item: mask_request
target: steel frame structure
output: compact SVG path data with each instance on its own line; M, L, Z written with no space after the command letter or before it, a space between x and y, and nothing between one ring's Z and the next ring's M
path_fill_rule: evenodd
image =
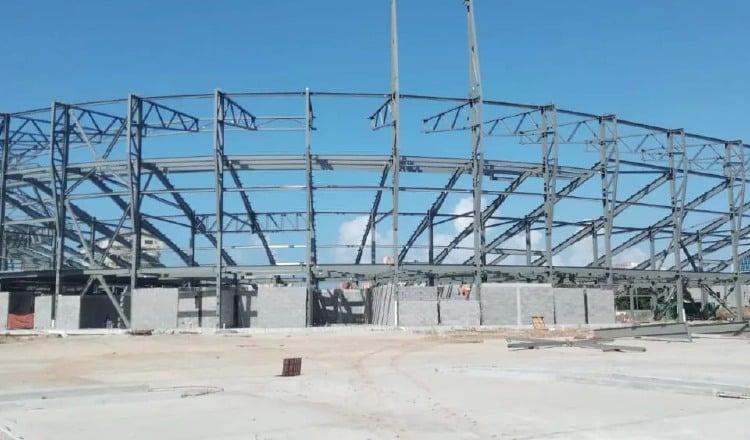
M748 163L747 144L618 118L542 105L492 101L483 96L472 0L466 0L470 84L466 98L402 94L399 85L396 1L391 0L391 89L388 93L296 92L230 93L151 97L131 95L123 100L71 104L55 102L49 109L0 114L0 282L4 290L45 289L57 297L72 292L83 295L97 287L112 300L125 327L129 324L121 303L126 291L140 286L199 283L217 286L234 283L245 274L251 279L293 279L307 285L310 298L322 280L347 279L439 282L471 279L478 297L482 282L514 280L537 282L656 287L676 296L681 318L684 289L689 286L710 290L710 285L725 284L739 292L750 276L739 272L741 258L750 256L746 235ZM372 130L391 129L389 155L316 154L313 145L316 126L315 99L384 99L369 117ZM423 132L467 131L471 154L468 158L401 154L401 102L444 103L453 107L422 118ZM241 173L248 171L298 171L304 173L305 209L257 212L252 199L255 192L281 190L281 186L252 186L242 182ZM321 215L366 215L367 221L353 262L342 264L322 260L316 225ZM305 137L299 153L267 155L226 154L227 132L300 131ZM145 158L143 149L150 139L165 134L196 135L211 134L213 155ZM369 211L323 210L316 202L320 192L338 189L376 192ZM266 236L287 230L305 233L305 261L280 264ZM537 146L541 154L536 163L486 158L486 143L494 137L512 141L522 147ZM225 242L226 234L246 234L256 237L268 263L238 264ZM262 117L239 100L301 98L301 114ZM575 221L556 219L557 206L565 200L596 202L602 206L597 218ZM379 173L377 185L341 184L334 186L315 183L315 175L340 171ZM592 240L592 261L585 265L555 264L556 256L585 240ZM519 194L538 196L543 202L523 215L499 214L509 197ZM646 227L615 221L635 207L669 213ZM392 258L382 264L375 260L375 225L390 218L392 242L382 246ZM166 265L141 249L143 233L158 238L178 261ZM647 242L650 254L633 268L620 268L613 261L619 254ZM596 153L596 163L584 166L565 165L562 149L573 146ZM434 231L437 225L462 219L471 220L445 245L435 244ZM437 193L427 212L399 204L399 195L419 192ZM446 212L444 204L451 194L470 194L473 209L466 213ZM168 104L175 102L213 103L208 121ZM189 246L180 246L170 232L155 225L159 220L189 227ZM193 191L214 194L214 209L199 211L182 195ZM196 189L175 182L174 177L211 173L213 184ZM449 176L444 184L402 185L401 177L414 175ZM196 238L204 238L215 252L213 263L196 263ZM116 206L107 219L83 207L83 201L107 200ZM623 195L621 180L635 174L656 177L636 190ZM687 185L692 178L715 182L696 197L688 197ZM406 261L427 231L426 262ZM143 209L146 201L179 210L170 218ZM471 237L471 256L456 264L447 260ZM712 218L698 228L687 228L683 222L692 211ZM598 178L600 197L577 196L577 189ZM654 191L668 184L669 200L644 202ZM240 196L242 211L229 212L224 199L234 193ZM92 152L93 161L71 161L73 150ZM703 207L708 200L724 194L726 208ZM400 236L400 219L413 219L417 227ZM534 250L532 234L543 232L543 246ZM526 248L516 249L507 242L521 236ZM502 190L488 189L488 182L508 182ZM512 255L525 258L525 264L506 264ZM127 256L112 254L115 245L129 249ZM370 260L362 258L369 237L372 242ZM471 189L459 187L463 176L471 176ZM523 190L531 182L541 183L541 190ZM561 228L575 228L571 234L555 237ZM383 206L383 194L391 196L391 207ZM658 251L656 243L663 238L670 243ZM737 308L742 308L742 295L735 295ZM112 155L120 147L124 152L118 159ZM103 111L120 106L122 113Z

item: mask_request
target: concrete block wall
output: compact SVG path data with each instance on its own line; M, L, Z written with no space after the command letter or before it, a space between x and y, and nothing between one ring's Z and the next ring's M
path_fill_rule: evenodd
M45 330L52 328L51 318L52 300L52 295L44 295L42 296L36 296L34 300L34 329Z
M548 284L528 284L528 285L518 285L519 299L519 325L532 325L532 317L539 316L544 318L546 324L554 324L554 309L553 288Z
M586 288L586 299L588 319L588 324L609 324L615 322L614 292L609 289L602 289Z
M285 287L259 286L256 304L257 315L256 322L250 325L254 327L275 328L298 327L305 327L307 322L307 291L306 287Z
M160 330L173 329L177 328L178 318L179 289L175 288L140 288L133 291L130 299L131 305L131 327L135 330Z
M438 324L438 300L400 300L398 306L399 326L411 327L434 326Z
M439 321L441 325L462 326L476 326L480 325L480 312L479 301L462 299L449 299L439 301Z
M483 325L519 325L520 306L519 301L518 284L490 283L484 283L482 286L481 303L483 319Z
M437 287L431 286L401 286L399 298L404 301L413 301L436 300L438 299L438 294Z
M0 330L7 329L9 308L9 300L10 300L8 292L0 292Z
M59 303L57 309L55 328L62 330L75 330L80 328L81 304L81 297L78 295L60 295L58 298Z
M554 288L553 292L554 294L555 323L563 325L573 325L586 323L585 293L583 288Z

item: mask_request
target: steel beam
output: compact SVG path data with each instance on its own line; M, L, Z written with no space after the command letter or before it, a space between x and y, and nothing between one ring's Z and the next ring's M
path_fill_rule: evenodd
M403 263L408 252L422 233L429 228L432 234L432 221L441 208L446 199L450 189L452 189L458 181L461 176L464 172L464 168L458 168L451 176L445 187L445 190L440 193L435 200L425 216L421 220L417 227L410 236L401 250L399 256L399 262ZM504 196L499 196L498 199L504 199ZM470 231L472 227L467 227L466 230Z
M395 322L398 326L399 318L398 305L400 301L399 282L400 270L399 251L399 201L401 164L400 143L400 88L398 48L398 33L396 0L391 0L391 40L390 49L391 61L391 112L392 126L391 130L392 138L392 150L391 154L392 168L392 209L393 213L392 230L392 256L393 260L392 279L393 284L396 288L395 303Z
M681 260L680 245L682 238L682 224L685 216L688 163L687 151L684 130L675 130L667 133L667 152L671 172L670 179L670 199L672 207L672 250L675 263L675 283L678 321L686 320L684 309L684 287L681 268L679 263Z
M393 166L392 164L388 164L383 169L379 183L380 188L376 193L362 238L359 245L355 259L355 264L360 264L363 251L366 245L367 238L371 232L373 241L372 252L373 255L372 260L372 264L375 264L375 248L374 244L375 236L375 220L378 213L384 185L390 170Z

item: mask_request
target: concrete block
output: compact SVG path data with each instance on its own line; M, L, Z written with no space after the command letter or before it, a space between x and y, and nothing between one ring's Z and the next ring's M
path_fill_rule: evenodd
M519 321L518 284L492 283L483 283L482 288L481 303L483 320L482 325L518 325Z
M10 296L8 292L0 292L0 329L6 329L7 325L9 309L9 305Z
M528 284L519 286L519 325L532 325L532 317L537 316L544 317L546 324L554 324L554 307L553 290L551 286L547 284Z
M400 300L407 301L430 300L437 300L437 287L433 286L400 286Z
M306 287L285 287L259 286L256 307L258 315L253 327L272 328L305 327L307 320L307 291Z
M51 319L52 301L52 295L36 296L34 302L34 329L43 330L51 329L52 327Z
M81 297L78 295L59 295L58 300L57 314L55 328L61 330L75 330L80 328L81 302Z
M430 326L434 326L438 324L438 319L437 300L415 300L408 300L404 301L399 301L398 307L399 321L399 325L409 327Z
M173 329L177 328L178 303L179 297L179 289L175 288L144 288L140 289L135 289L131 296L131 327L135 330L156 330Z
M586 299L588 318L588 323L593 324L607 324L615 322L615 316L614 293L612 290L604 289L586 289Z
M479 302L474 300L446 300L439 303L440 321L440 325L465 326L476 326L480 325L480 313Z
M586 313L584 291L582 288L554 288L554 292L555 324L569 325L586 324Z

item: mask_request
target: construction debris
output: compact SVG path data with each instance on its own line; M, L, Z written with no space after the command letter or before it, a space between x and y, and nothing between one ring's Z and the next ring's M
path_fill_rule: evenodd
M627 351L632 352L645 352L647 348L638 346L613 345L605 343L612 340L593 339L583 340L561 340L539 339L526 340L513 342L513 339L508 339L508 349L533 349L559 347L571 347L601 349L604 352L613 352L611 351L623 352Z
M301 374L301 358L285 358L283 361L283 366L282 375L283 377L298 376Z

